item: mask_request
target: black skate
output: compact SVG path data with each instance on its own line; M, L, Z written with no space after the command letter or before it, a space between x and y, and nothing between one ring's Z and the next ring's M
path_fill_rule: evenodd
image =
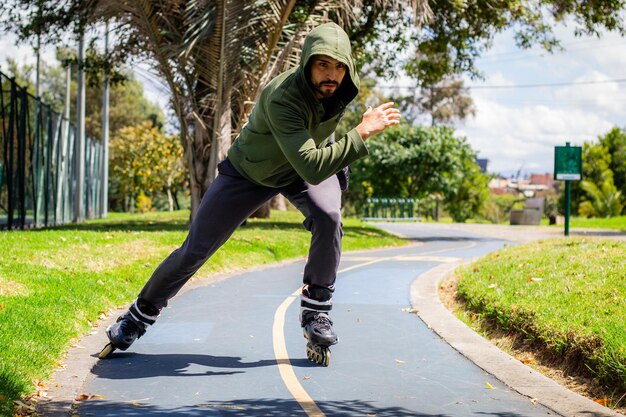
M320 365L327 366L330 364L330 351L329 346L336 344L338 342L338 338L332 327L332 322L327 314L318 312L304 320L303 327L304 336L307 340L307 355L308 359Z
M124 351L128 349L133 342L144 334L147 326L143 323L135 319L130 312L126 312L125 314L119 317L115 323L106 329L106 334L110 341L102 350L99 355L99 359L104 359L108 357L117 349Z

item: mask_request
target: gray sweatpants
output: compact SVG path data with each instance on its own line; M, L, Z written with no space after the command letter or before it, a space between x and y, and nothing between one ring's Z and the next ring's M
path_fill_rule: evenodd
M271 198L281 193L305 215L304 226L312 235L308 259L304 271L304 284L326 289L332 293L341 254L342 227L341 220L341 190L337 176L332 176L318 185L312 185L300 180L281 188L273 188L257 185L242 177L227 159L219 164L219 174L203 198L195 217L190 226L189 234L181 247L172 252L157 268L140 293L139 298L148 302L159 310L165 307L169 301L192 276L227 240L232 234L250 215Z

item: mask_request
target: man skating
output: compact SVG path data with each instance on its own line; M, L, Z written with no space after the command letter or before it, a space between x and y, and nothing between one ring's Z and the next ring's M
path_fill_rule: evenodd
M283 195L305 215L304 227L313 234L308 258L304 271L300 320L309 344L309 358L327 365L327 347L338 342L329 315L336 276L341 254L342 225L341 220L341 193L347 182L346 166L367 154L365 142L371 136L399 123L400 113L388 102L374 109L368 107L359 125L337 140L329 141L349 103L358 95L359 83L347 34L333 22L313 28L304 41L300 65L276 77L263 90L246 124L229 150L227 158L219 164L217 178L205 194L190 227L189 233L182 246L170 254L157 268L127 312L106 332L111 343L102 351L100 357L106 357L114 348L125 350L152 325L168 302L207 260L256 209L278 194Z

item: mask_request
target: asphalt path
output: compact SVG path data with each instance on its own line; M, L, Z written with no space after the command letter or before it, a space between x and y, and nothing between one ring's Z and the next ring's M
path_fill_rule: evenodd
M333 346L330 367L322 367L307 360L304 339L297 319L299 311L298 295L304 261L236 275L222 281L187 291L175 297L154 326L126 352L115 352L110 359L102 360L93 368L81 391L96 395L79 405L80 416L357 416L435 416L440 417L473 416L519 417L552 416L557 414L514 391L464 357L428 328L410 307L410 286L422 274L440 265L479 257L504 245L506 241L450 229L395 226L389 226L413 241L412 245L401 248L345 254L340 265L332 315L340 344Z

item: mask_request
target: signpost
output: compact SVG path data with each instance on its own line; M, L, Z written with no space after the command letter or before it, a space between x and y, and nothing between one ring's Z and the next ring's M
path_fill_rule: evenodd
M566 146L555 146L555 160L554 164L555 170L555 180L565 180L565 236L569 236L569 225L571 201L570 181L575 180L581 180L582 176L582 148L578 146L570 146L570 142L566 142Z

